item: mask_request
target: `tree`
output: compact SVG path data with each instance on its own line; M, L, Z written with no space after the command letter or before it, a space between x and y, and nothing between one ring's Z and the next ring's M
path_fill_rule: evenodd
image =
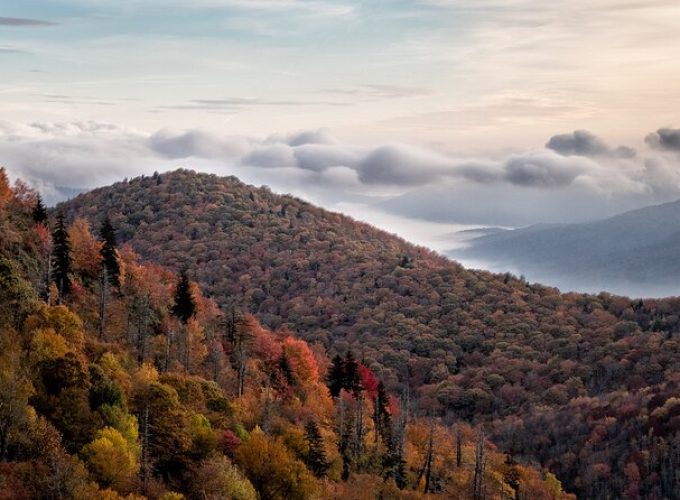
M327 459L323 440L318 426L315 421L311 420L305 425L305 437L308 444L309 450L305 458L305 462L307 466L316 477L325 477L330 465Z
M332 364L328 376L328 385L330 392L333 397L338 397L344 385L344 375L345 371L343 358L337 353L332 360Z
M348 350L345 357L344 364L344 383L343 387L347 390L353 393L356 397L361 393L362 389L361 377L359 369L359 363L356 361L352 352Z
M33 388L29 381L21 374L17 352L9 346L5 345L3 350L5 351L4 359L0 359L0 461L5 461L7 457L8 446L21 425L27 420L28 412L28 399L32 394ZM2 336L6 338L6 332L1 332Z
M38 193L36 197L36 201L32 211L32 215L33 221L37 224L47 225L48 216L47 211L40 194Z
M37 304L37 297L30 283L23 278L18 267L14 261L0 257L0 323L4 326L11 326L18 328L25 317Z
M196 314L196 303L191 289L191 285L186 270L183 270L180 274L179 279L177 283L172 310L173 314L185 324Z
M473 500L482 500L485 496L485 484L484 475L486 463L486 457L484 445L485 443L484 433L480 431L477 438L475 449L475 461L473 481Z
M374 412L375 442L377 442L379 436L385 445L389 446L392 438L391 425L391 416L388 407L388 396L384 385L381 380L378 384L377 393L374 402Z
M239 447L236 453L237 462L243 469L263 500L301 500L314 497L316 487L314 479L305 467L303 463L293 457L291 453L280 438L270 438L257 427L250 435L249 439Z
M12 191L6 171L4 167L0 167L0 208L4 207L8 203L13 199L14 195L13 191Z
M219 454L214 454L205 459L193 469L192 480L192 489L196 498L208 500L219 500L223 499L236 500L254 500L258 498L254 487L230 461L226 456Z
M88 467L103 486L109 486L118 491L124 491L129 487L131 482L139 471L139 449L136 442L131 443L117 430L111 427L106 427L97 432L94 440L83 448L83 455L86 459Z
M150 380L142 382L135 388L134 405L141 426L142 464L145 469L153 466L156 472L163 474L175 473L185 465L182 458L189 450L191 445L190 424L187 409L180 403L177 391L169 385ZM149 370L145 367L143 371Z
M70 275L72 261L70 239L66 227L63 213L59 213L57 217L57 221L55 229L52 236L53 242L53 256L52 275L58 291L58 300L60 304L64 296L71 292L72 285Z
M329 389L333 397L337 397L342 389L352 392L356 398L363 389L360 367L360 363L356 361L352 352L348 350L344 359L337 355L333 358L331 368L327 378Z
M255 338L257 333L261 333L262 328L254 317L250 315L238 321L235 328L234 341L234 360L238 375L238 384L237 393L239 398L244 395L247 362L249 355L250 347Z
M101 271L101 264L99 260L99 254L101 250L101 245L91 233L90 226L87 220L81 217L76 217L67 229L68 233L71 251L71 270L74 274L79 276L85 284L89 284L95 280Z
M104 220L100 229L100 236L102 240L102 245L100 253L103 267L107 272L107 277L110 284L116 288L120 288L120 267L117 250L118 246L115 231L108 216Z

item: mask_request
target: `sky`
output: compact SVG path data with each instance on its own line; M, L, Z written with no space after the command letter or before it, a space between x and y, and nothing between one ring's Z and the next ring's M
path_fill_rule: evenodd
M126 177L183 167L229 175L282 192L290 192L331 209L342 211L442 251L458 241L455 230L479 226L515 227L544 222L573 222L597 219L633 208L680 198L680 2L669 0L355 0L0 0L0 165L39 188L52 203L79 189L111 183Z

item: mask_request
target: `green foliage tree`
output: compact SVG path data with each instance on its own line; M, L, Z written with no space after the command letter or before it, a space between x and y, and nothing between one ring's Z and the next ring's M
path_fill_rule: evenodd
M380 380L374 403L374 428L376 442L379 436L383 443L389 446L392 439L392 427L391 416L388 407L389 401L387 392L383 382Z
M328 373L328 385L330 392L333 397L338 397L344 386L345 370L343 358L337 353L332 360L332 364Z
M186 270L183 270L180 274L176 287L174 297L174 304L172 308L172 313L185 324L196 314L196 302L193 296L190 282Z
M110 220L107 216L103 222L100 229L100 236L102 240L102 245L100 253L102 261L102 266L106 271L109 283L116 288L120 288L120 267L117 250L118 246L116 235Z
M70 278L72 260L71 255L71 249L69 236L67 230L63 213L58 213L55 229L52 235L53 244L52 265L52 278L57 287L58 293L58 300L61 304L64 296L70 293L72 287L71 276Z
M332 396L337 397L342 389L352 392L357 398L363 389L361 381L361 377L359 369L359 364L354 357L352 351L348 350L343 358L338 355L334 356L330 370L327 378L328 386Z
M18 328L25 316L37 306L37 295L33 287L21 275L20 270L14 261L0 256L0 324L7 327Z
M311 420L305 425L305 437L309 448L305 458L305 462L310 471L316 476L320 478L326 475L330 465L328 461L323 440L318 426L315 421Z
M36 197L36 201L32 211L32 215L33 221L37 224L46 224L48 219L48 215L47 210L43 202L41 195L38 193Z

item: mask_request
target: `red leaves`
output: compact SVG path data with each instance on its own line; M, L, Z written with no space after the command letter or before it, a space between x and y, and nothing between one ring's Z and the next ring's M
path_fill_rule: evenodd
M224 430L222 437L222 446L225 452L230 455L233 455L237 447L241 444L241 440L233 431L229 430Z
M358 369L361 381L362 387L366 393L371 399L375 399L378 390L378 386L379 382L371 370L362 363L358 363Z

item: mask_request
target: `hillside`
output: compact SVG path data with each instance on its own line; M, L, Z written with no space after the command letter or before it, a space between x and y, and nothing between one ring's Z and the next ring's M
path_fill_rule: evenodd
M34 192L20 183L12 189L0 167L0 467L0 499L209 500L403 499L434 498L478 499L517 496L571 500L553 474L510 458L490 443L480 427L418 416L407 400L388 392L373 372L349 352L330 361L322 346L305 343L284 328L271 332L250 315L224 315L195 283L158 265L144 262L128 247L119 245L108 224L103 224L98 238L85 219L77 218L67 225L60 217L49 219Z
M614 290L639 296L653 296L676 295L680 293L680 262L677 258L680 251L680 201L627 212L598 222L554 226L536 226L486 235L471 241L469 248L450 253L453 257L467 258L489 262L493 267L511 269L532 279L546 281L566 289L589 290Z
M304 340L322 343L332 355L353 348L368 367L395 393L406 390L420 412L440 415L446 421L460 419L484 424L502 449L523 460L535 460L555 471L568 489L586 498L627 495L660 498L680 491L675 416L680 404L675 397L680 370L679 299L637 301L608 295L560 294L556 289L531 284L511 276L469 271L452 262L381 231L290 197L242 184L238 180L182 171L166 174L134 179L84 194L58 207L70 217L83 216L96 225L108 214L121 237L146 259L163 264L177 271L185 267L225 311L246 309L271 329L286 325Z

